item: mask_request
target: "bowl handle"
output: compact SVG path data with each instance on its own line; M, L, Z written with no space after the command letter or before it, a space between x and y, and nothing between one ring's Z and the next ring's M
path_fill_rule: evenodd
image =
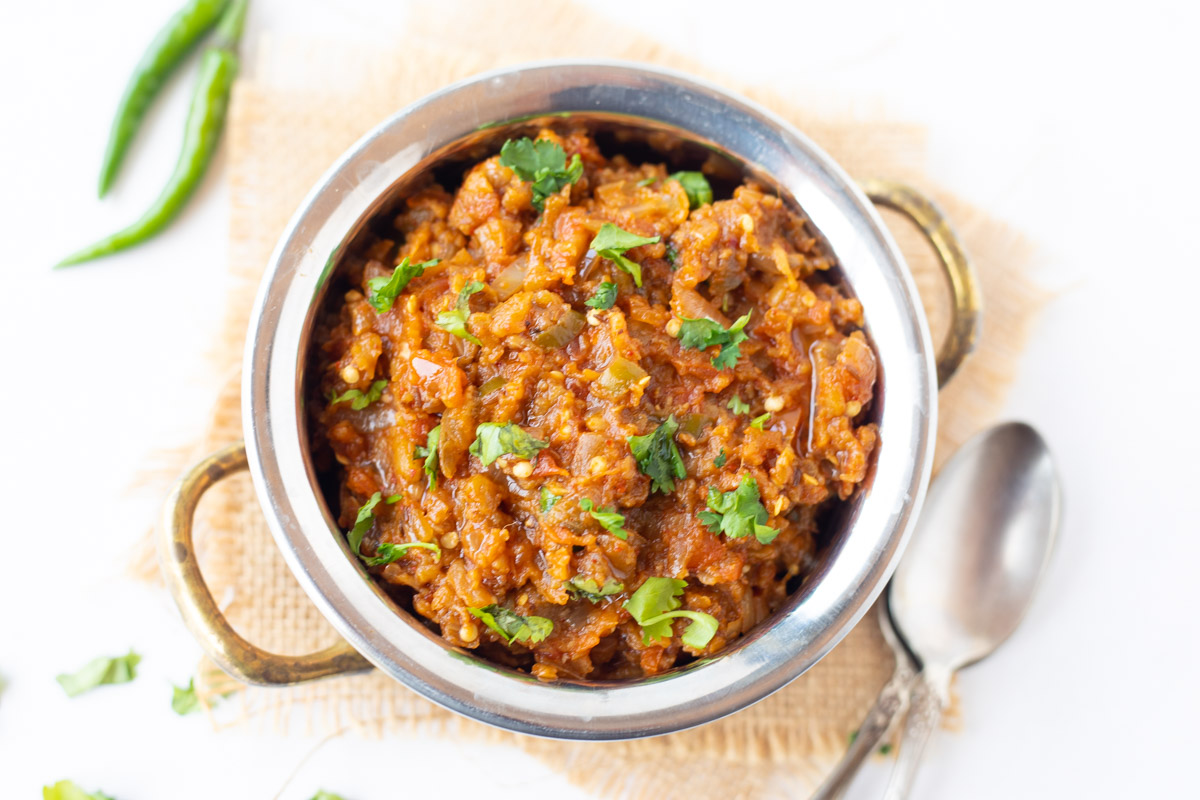
M860 183L864 192L872 202L902 212L920 229L933 247L950 283L953 305L951 326L938 351L936 359L939 388L944 387L975 347L981 326L981 301L977 278L960 242L942 213L933 202L913 188L902 183L879 179L869 179Z
M247 683L271 686L291 685L328 677L372 669L371 663L343 641L319 652L300 656L288 656L271 653L249 643L232 628L218 607L202 576L195 554L192 532L194 513L203 494L220 480L248 468L245 444L240 442L216 452L199 462L179 480L166 499L161 526L157 536L159 558L166 582L187 625L208 656L229 674Z

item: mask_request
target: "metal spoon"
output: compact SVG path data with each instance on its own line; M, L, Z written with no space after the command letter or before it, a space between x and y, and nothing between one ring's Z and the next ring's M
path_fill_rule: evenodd
M889 587L888 606L898 633L923 667L914 686L898 759L884 800L901 800L909 795L923 749L942 715L953 673L986 657L1010 636L1024 616L1049 561L1059 524L1061 499L1058 477L1043 439L1032 427L1021 423L1007 423L973 438L946 464L930 492L914 535Z

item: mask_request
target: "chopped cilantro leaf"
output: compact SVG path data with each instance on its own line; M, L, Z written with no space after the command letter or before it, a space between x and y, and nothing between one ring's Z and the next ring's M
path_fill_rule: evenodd
M439 264L439 258L411 265L409 258L405 257L389 277L380 276L367 280L368 296L368 302L381 314L388 312L392 307L396 298L406 287L412 279L421 275L426 268Z
M740 538L752 533L761 544L769 544L779 534L778 530L766 525L768 515L762 504L758 485L752 475L743 474L739 485L734 491L723 492L715 487L709 487L707 501L708 511L699 512L698 517L710 531L723 533L730 538Z
M577 577L566 581L565 586L570 592L593 603L597 603L605 597L617 594L624 590L624 584L607 577L602 588L594 579Z
M59 781L51 786L44 786L42 792L42 800L115 800L111 796L99 791L92 793L86 792L73 782L68 780Z
M332 389L329 396L330 406L349 400L353 410L361 410L379 399L387 385L389 381L381 379L372 383L366 394L357 389L350 389L338 396Z
M540 490L540 505L542 514L546 513L556 505L562 498L562 497L552 492L547 488L543 486Z
M501 149L500 164L511 169L522 180L531 184L532 203L539 212L543 210L546 198L559 192L562 188L579 180L584 169L579 155L575 153L568 166L565 152L559 144L547 139L532 140L527 137L516 140L507 140Z
M610 223L604 223L590 244L590 249L596 252L599 256L607 259L632 276L636 286L642 287L641 266L624 255L627 250L635 247L660 242L660 236L647 238L630 233Z
M193 678L186 687L173 686L173 691L171 707L176 714L183 716L199 711L201 707L200 700L196 692Z
M627 441L633 454L637 460L639 470L652 479L652 491L658 491L665 494L675 491L675 479L686 478L686 469L674 439L678 424L672 414L651 433L646 435L628 437Z
M524 459L533 459L539 451L547 447L550 443L535 438L518 425L509 422L504 424L490 423L481 423L476 430L476 438L469 448L469 453L479 458L484 466L488 466L503 455L512 454Z
M537 616L524 617L500 605L493 604L482 608L468 607L469 613L483 621L488 627L502 637L506 643L510 644L514 641L530 644L535 644L544 640L553 630L552 620Z
M131 650L127 655L118 657L99 657L91 661L75 673L58 675L56 679L69 697L74 697L103 685L110 685L130 682L136 678L137 666L141 659L140 655Z
M628 532L624 527L625 517L610 507L596 509L593 502L589 498L585 498L580 501L580 507L587 512L607 531L621 540L627 540Z
M365 559L360 552L361 542L374 523L374 510L382 498L381 492L376 492L359 509L354 526L347 535L347 540L351 550L355 555ZM385 500L386 504L393 504L401 499L399 495L392 495Z
M345 800L342 796L325 790L321 790L309 800Z
M667 244L666 249L665 257L672 269L673 270L678 268L678 250L671 244Z
M669 180L674 180L680 183L688 196L690 208L694 209L713 201L713 193L710 185L705 177L701 172L693 171L680 171L669 176Z
M749 338L744 330L753 312L748 312L726 329L716 322L706 318L693 319L683 318L677 337L684 348L703 349L719 345L721 350L710 362L719 369L731 368L735 366L740 355L740 343Z
M440 548L437 544L421 542L408 542L397 544L383 542L378 545L375 557L363 557L364 563L368 566L380 566L392 563L405 556L409 549L418 548L432 550L440 560L441 552Z
M734 395L726 406L735 414L744 414L749 413L750 407L748 404L741 400L740 396Z
M722 448L718 456L714 460L714 466L719 469L724 467L727 462L727 456L724 448Z
M481 341L469 332L466 325L470 315L469 302L470 296L484 289L484 284L478 281L472 281L464 286L459 292L454 310L440 312L435 320L435 324L454 335L481 346Z
M692 621L680 639L684 645L699 650L708 645L720 626L715 618L706 613L679 609L681 604L679 599L687 585L686 580L661 577L649 577L627 601L623 606L642 628L644 644L650 645L653 639L669 639L672 635L671 619L686 618Z
M615 303L617 296L617 284L607 281L603 281L597 288L595 292L589 299L585 301L585 305L593 308L602 310L611 308Z
M764 430L764 426L771 416L771 412L765 412L765 413L753 419L750 423L750 427L760 430Z
M440 424L428 432L426 444L415 448L414 457L420 459L424 459L423 469L428 479L428 488L433 489L437 488L437 476L439 464L438 448L440 437Z
M637 181L637 186L641 187L645 187L651 185L658 179L654 176L650 176Z

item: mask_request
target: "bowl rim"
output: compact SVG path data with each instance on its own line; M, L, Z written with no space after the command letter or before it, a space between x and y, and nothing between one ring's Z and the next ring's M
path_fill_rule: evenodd
M922 504L931 471L937 404L933 346L913 282L898 248L871 203L838 164L785 120L752 102L685 73L632 62L567 59L520 64L474 75L409 104L372 129L340 157L314 186L291 219L269 261L252 311L243 364L243 418L251 476L273 537L302 588L342 636L379 669L437 704L485 723L528 734L566 739L626 739L677 731L722 717L768 696L817 663L865 614L890 577ZM788 607L717 655L660 676L619 683L541 682L466 654L399 613L349 551L316 488L305 450L307 435L302 393L308 334L322 284L329 277L352 233L385 202L391 189L440 148L488 125L563 112L640 115L713 142L771 177L794 198L828 242L860 302L879 365L880 443L869 487L846 523L848 529L813 579L793 595Z

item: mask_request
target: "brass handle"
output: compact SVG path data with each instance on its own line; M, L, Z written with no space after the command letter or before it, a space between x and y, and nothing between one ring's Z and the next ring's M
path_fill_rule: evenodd
M960 242L940 210L927 198L911 187L898 182L871 178L861 183L863 191L875 203L901 212L914 222L933 246L950 283L953 303L951 327L937 353L937 368L939 388L944 387L975 347L981 326L981 301L977 278Z
M338 675L372 669L370 662L343 641L317 653L299 656L285 656L268 652L249 643L231 627L218 607L204 580L195 556L192 532L194 513L203 494L220 480L248 467L245 445L239 441L205 458L184 475L168 495L158 537L159 560L168 586L185 622L208 656L229 674L247 683L274 686L290 685Z

